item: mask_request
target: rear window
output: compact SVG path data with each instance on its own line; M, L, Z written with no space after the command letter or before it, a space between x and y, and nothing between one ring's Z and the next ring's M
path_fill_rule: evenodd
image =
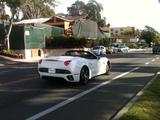
M100 46L95 46L97 47L93 47L93 49L100 49Z

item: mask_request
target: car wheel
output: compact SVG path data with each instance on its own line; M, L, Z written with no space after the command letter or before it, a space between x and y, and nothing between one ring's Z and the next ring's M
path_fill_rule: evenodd
M87 67L82 67L81 71L80 72L80 84L83 84L84 85L88 83L89 77L89 71Z
M111 70L110 66L111 68L109 61L106 66L106 73L104 74L109 75L110 73L110 68Z

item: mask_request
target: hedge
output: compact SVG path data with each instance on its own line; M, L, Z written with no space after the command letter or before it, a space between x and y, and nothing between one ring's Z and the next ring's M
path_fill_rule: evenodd
M84 47L88 48L92 47L96 45L101 45L108 46L109 42L109 40L97 40L87 39L83 37L79 38L71 36L72 37L68 36L61 36L57 37L50 37L46 38L46 48L49 49L58 48L56 49L65 48L86 48Z

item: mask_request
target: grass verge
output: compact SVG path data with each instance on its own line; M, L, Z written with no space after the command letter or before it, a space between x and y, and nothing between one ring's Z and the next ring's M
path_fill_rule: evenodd
M155 81L154 79L154 82L145 90L143 95L141 96L140 97L136 102L129 110L129 111L122 116L119 120L160 120L160 77L159 75Z

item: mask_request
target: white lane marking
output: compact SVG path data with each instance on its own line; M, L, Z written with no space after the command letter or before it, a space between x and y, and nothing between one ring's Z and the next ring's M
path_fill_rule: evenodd
M156 61L154 60L156 59L152 59L152 62Z
M159 57L156 57L156 59L159 59Z
M151 63L149 62L144 63L147 65Z
M62 102L47 109L28 118L25 120L35 120L40 118L52 112L53 112L58 109L76 100L89 93L107 84L126 75L134 71L139 69L141 67L138 67L134 68L129 71L119 75L115 77L108 81L106 81L98 85L97 85L94 87L87 90L72 97Z

